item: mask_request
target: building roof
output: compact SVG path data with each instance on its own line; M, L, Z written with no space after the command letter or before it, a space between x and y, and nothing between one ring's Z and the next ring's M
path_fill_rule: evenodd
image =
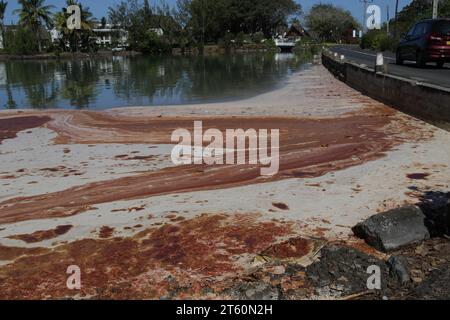
M301 25L297 24L293 24L289 29L287 32L287 36L310 36L307 30L302 27Z

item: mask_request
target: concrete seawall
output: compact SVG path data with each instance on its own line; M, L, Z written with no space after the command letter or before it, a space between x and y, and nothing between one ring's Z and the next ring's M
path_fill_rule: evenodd
M427 121L450 123L450 89L416 81L409 79L382 73L375 73L373 69L350 62L339 60L329 52L322 53L322 63L329 71L346 84L368 96L391 106L405 113L409 114Z

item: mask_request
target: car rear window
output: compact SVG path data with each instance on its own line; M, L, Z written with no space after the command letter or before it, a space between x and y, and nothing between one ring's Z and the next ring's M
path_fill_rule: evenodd
M435 23L433 27L433 31L438 33L441 34L450 35L450 20L446 21L439 21Z

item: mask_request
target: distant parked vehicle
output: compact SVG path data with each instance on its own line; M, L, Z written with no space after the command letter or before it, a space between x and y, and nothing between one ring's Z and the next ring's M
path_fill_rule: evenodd
M125 51L125 48L123 47L117 47L110 49L114 52L121 52Z
M425 20L416 24L409 30L407 34L403 35L398 47L396 55L396 61L400 66L405 60L416 61L417 65L421 67L425 66L429 62L435 62L439 68L443 67L445 63L450 63L450 19L437 19L433 20Z

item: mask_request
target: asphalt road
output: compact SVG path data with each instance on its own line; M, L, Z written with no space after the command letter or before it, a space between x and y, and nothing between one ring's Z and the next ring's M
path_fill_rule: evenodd
M429 83L450 88L450 64L446 64L443 69L438 69L432 62L423 68L418 68L415 64L415 62L410 62L406 61L404 66L399 66L395 64L395 54L385 52L384 57L388 64L388 73L394 75L400 76L421 82ZM362 50L355 46L337 46L331 49L334 52L344 55L346 59L361 64L365 64L370 67L375 66L376 53L375 51L367 50Z

